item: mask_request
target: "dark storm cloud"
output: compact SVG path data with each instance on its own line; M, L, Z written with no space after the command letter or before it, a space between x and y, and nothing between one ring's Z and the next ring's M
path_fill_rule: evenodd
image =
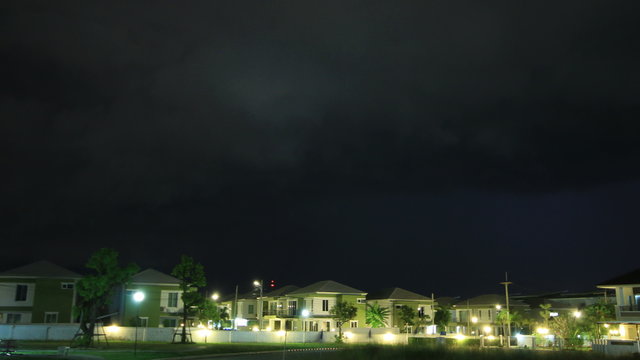
M636 40L638 3L564 2L555 3L405 2L247 2L61 3L15 2L2 4L1 38L0 129L3 238L17 240L55 238L70 243L87 236L106 243L112 242L139 258L146 242L182 238L198 242L220 238L220 251L232 251L236 239L279 241L287 248L299 240L345 242L386 241L399 234L418 245L422 227L434 226L427 239L487 237L504 230L496 226L456 226L466 199L477 192L556 194L542 209L564 201L565 192L638 180L640 94L639 44ZM411 214L414 207L450 226L437 226ZM580 222L568 216L552 227L559 234ZM428 198L449 194L457 205L447 216L439 217L448 200ZM408 222L389 213L389 199L396 196L403 200L393 204ZM535 217L525 228L544 216L522 210L521 218ZM503 204L486 208L487 214L501 214ZM495 201L495 197L466 200L473 204ZM619 227L627 225L624 210L615 222ZM516 199L517 206L530 207L529 199ZM594 212L581 221L593 221L603 214ZM367 214L368 205L380 210L383 215ZM412 205L414 195L427 205ZM470 216L484 213L480 205ZM516 227L504 231L516 237ZM278 255L274 249L261 256ZM188 251L184 241L176 247ZM371 222L383 227L372 231Z

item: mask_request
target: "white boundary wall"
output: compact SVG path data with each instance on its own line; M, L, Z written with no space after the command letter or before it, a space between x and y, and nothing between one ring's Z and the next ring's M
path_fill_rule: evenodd
M284 343L286 333L286 342L291 343L333 343L338 332L302 332L290 331L286 332L222 331L195 328L191 328L192 340L197 343ZM34 324L32 325L0 325L0 339L31 340L71 340L80 327L76 324ZM345 343L367 343L406 344L408 340L406 334L399 334L399 329L394 328L371 329L367 328L358 328L343 332L346 334ZM137 339L141 341L171 342L173 340L174 328L138 328ZM132 327L104 327L108 340L123 340L134 341L136 328ZM180 340L179 335L175 340Z

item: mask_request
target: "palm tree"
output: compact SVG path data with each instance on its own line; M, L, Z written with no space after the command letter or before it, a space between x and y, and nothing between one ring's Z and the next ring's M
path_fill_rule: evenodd
M373 328L379 328L388 326L387 320L389 316L389 308L380 306L379 304L375 304L371 305L367 304L366 309L365 317L366 319L366 323L370 325Z

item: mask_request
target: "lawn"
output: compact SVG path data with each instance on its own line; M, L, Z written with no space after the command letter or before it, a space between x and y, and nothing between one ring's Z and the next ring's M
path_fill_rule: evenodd
M273 351L283 350L283 344L265 343L236 343L230 344L226 343L208 344L175 344L156 342L137 343L137 353L135 357L133 352L134 342L119 342L111 341L107 346L103 343L91 349L72 348L68 355L75 355L94 356L109 360L146 360L175 357L195 356L213 354L248 352ZM57 355L57 348L63 346L70 346L68 341L19 341L17 353L31 356L44 355ZM288 349L295 349L327 347L327 344L301 343L286 344Z
M322 360L421 360L425 359L436 360L601 360L610 359L600 354L587 351L541 351L523 350L452 348L454 347L417 345L399 346L364 345L349 345L342 347L341 351L318 354L308 354L309 358L322 358ZM278 351L283 349L282 344L264 343L206 344L185 344L152 343L148 342L138 344L138 352L136 357L133 353L133 342L110 342L108 347L97 349L72 349L69 355L79 355L100 357L106 360L147 360L165 358L230 353L270 351ZM49 342L21 341L18 346L18 352L27 355L55 355L58 346L67 346L68 342ZM294 344L287 344L287 349L316 348L333 346L333 344ZM637 359L629 356L616 359Z

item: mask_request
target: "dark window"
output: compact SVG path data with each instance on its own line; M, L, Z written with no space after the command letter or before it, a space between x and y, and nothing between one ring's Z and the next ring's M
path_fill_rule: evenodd
M418 312L417 310L418 316L419 317L421 318L424 317L424 307L418 307Z
M27 285L17 285L16 290L15 301L26 301L27 297L27 292L28 288Z
M329 311L329 300L322 300L322 311Z
M253 304L249 304L251 305L248 305L248 314L253 314L255 313L255 309Z
M8 313L10 314L7 314L7 323L13 324L22 322L21 321L21 314L12 313Z
M177 292L173 292L168 294L168 307L177 307L178 305L178 294Z

